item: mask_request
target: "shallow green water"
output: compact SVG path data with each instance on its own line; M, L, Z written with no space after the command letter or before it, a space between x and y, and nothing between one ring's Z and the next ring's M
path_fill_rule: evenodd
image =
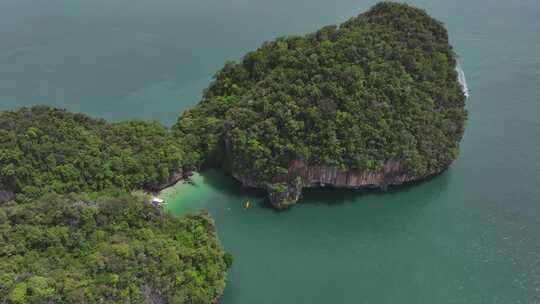
M444 174L423 183L387 193L320 190L307 192L301 204L285 212L278 213L265 207L263 192L241 189L236 182L214 170L196 178L196 186L181 186L180 194L171 199L168 208L178 214L208 209L215 218L223 244L236 258L222 303L540 303L540 122L540 3L536 0L421 0L409 2L423 7L446 24L467 77L472 96L468 103L470 117L459 160ZM157 119L170 125L181 110L195 103L213 73L225 60L239 58L244 52L277 35L310 31L326 24L340 22L370 6L375 1L239 0L228 1L208 0L87 0L1 0L0 5L0 109L46 102L114 120L137 117ZM250 199L255 206L246 212L242 205Z

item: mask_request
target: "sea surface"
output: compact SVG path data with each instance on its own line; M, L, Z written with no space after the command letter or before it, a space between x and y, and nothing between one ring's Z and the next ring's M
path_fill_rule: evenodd
M194 176L194 185L181 184L169 191L167 208L179 215L206 209L215 217L222 245L236 257L221 304L373 303L447 303L540 304L540 0L418 0L408 2L421 7L446 24L468 82L471 96L468 101L469 119L459 158L444 174L424 182L383 193L368 191L308 190L300 204L283 213L268 209L263 192L243 189L233 180L219 171L209 171ZM181 111L195 104L214 73L227 60L237 60L246 52L279 35L306 33L324 25L339 23L367 9L376 1L348 0L53 0L0 0L0 110L37 104L48 104L116 121L132 118L156 119L170 126ZM249 200L254 207L244 211L243 204Z

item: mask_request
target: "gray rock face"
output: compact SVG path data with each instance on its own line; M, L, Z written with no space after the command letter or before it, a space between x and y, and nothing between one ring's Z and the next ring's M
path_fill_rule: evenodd
M10 201L15 199L15 194L11 191L5 190L1 190L0 188L0 204Z
M186 173L181 170L179 170L170 175L168 179L164 182L160 184L149 185L144 189L150 192L158 192L164 189L174 185L181 180L182 180L189 176L190 175L186 175Z
M309 187L326 186L326 185L345 188L385 188L389 185L401 184L408 181L414 180L415 176L411 176L404 163L396 160L389 160L384 165L380 171L341 171L335 167L323 166L309 166L302 161L295 161L291 167L290 171L293 170L292 175L301 176L305 184Z
M256 180L248 176L243 176L234 172L231 174L246 187L263 188L268 192L268 197L273 207L277 209L283 209L295 203L300 199L303 188L328 187L357 189L378 188L386 190L388 186L397 185L422 179L430 175L437 174L441 172L433 172L420 176L416 176L410 172L404 162L397 160L388 160L379 171L342 171L335 167L319 165L311 166L301 160L297 160L292 162L289 168L288 176L283 179L285 187L278 188L267 184L262 185L258 184Z

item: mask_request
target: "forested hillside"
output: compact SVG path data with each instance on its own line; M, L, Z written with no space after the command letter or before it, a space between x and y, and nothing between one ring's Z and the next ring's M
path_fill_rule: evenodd
M0 112L0 303L213 303L224 291L227 269L232 262L232 257L221 249L212 219L206 214L177 219L162 209L149 204L149 198L130 196L128 192L135 189L155 189L182 178L186 170L193 169L197 156L185 149L182 139L174 138L168 130L157 122L133 121L110 123L83 115L43 106Z
M456 57L449 42L447 31L441 23L428 16L424 11L402 4L384 2L376 5L367 12L349 20L339 26L327 26L316 32L303 36L287 36L265 43L258 49L245 55L240 63L229 62L218 72L200 104L180 117L175 127L175 132L203 153L206 159L225 163L236 176L250 184L283 191L298 179L291 172L297 162L312 166L327 166L343 172L379 172L388 162L396 162L411 175L421 177L440 172L456 158L466 119L465 98L456 73ZM310 184L309 180L303 180L299 183Z
M226 271L233 259L223 251L218 243L213 221L205 214L180 219L145 203L141 197L126 196L111 198L102 197L95 202L78 195L47 195L29 204L8 203L0 206L0 302L17 304L30 303L212 303L222 293L225 286Z
M149 189L156 188L182 176L184 169L191 169L196 158L190 151L185 149L181 139L173 138L168 130L159 123L136 120L117 123L109 123L80 114L43 106L29 108L22 108L15 111L0 112L0 189L16 192L19 200L35 199L48 192L62 193L81 192L116 192L144 188Z

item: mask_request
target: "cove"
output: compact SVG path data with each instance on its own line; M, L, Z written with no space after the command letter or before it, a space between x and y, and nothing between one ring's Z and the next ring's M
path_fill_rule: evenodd
M504 288L497 293L509 299L521 296L521 289L506 284L508 277L492 275L504 273L510 276L517 271L518 265L509 261L513 240L502 237L508 227L486 229L482 219L490 215L470 211L471 198L452 185L457 169L453 167L441 175L424 182L392 189L388 192L321 189L307 191L301 203L288 210L279 212L270 208L263 192L244 189L233 179L216 169L193 175L193 184L180 184L166 191L167 209L179 216L206 210L214 217L222 243L235 257L222 303L349 303L350 299L361 298L366 302L397 303L406 299L406 303L432 303L444 298L444 303L474 303L474 299L490 297L490 287L496 282ZM249 199L254 207L245 211L243 203Z

